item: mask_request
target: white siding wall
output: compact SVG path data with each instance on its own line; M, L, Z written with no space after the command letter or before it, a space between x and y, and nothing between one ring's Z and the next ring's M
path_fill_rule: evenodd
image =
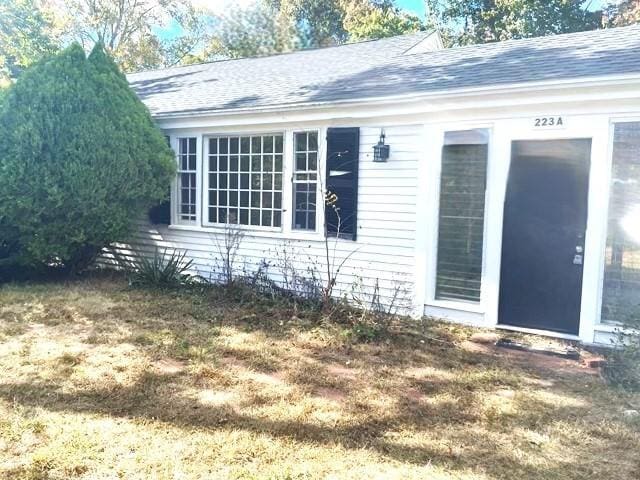
M396 296L395 304L404 308L413 307L414 298L418 165L421 158L422 125L379 125L360 128L360 153L358 199L358 220L357 241L329 239L330 250L335 250L335 265L349 256L337 280L336 294L351 294L353 290L367 301L377 282L381 301L387 304ZM295 259L295 267L301 274L312 268L325 278L326 274L325 246L320 234L305 235L297 232L285 233L252 232L248 229L239 248L235 269L251 274L264 259L270 263L269 274L274 281L281 282L282 250L286 249ZM126 254L131 250L144 253L153 253L156 247L186 251L198 274L207 278L214 275L221 258L219 246L223 244L223 234L216 230L201 228L152 226L143 221L129 243L117 246L121 254ZM373 145L378 142L381 128L385 130L387 144L391 145L390 159L385 163L373 163ZM285 188L291 188L290 182L285 182Z
M518 88L453 96L441 95L422 101L411 99L367 105L313 107L307 110L248 112L231 115L189 116L161 119L159 125L173 137L252 133L309 129L357 126L361 128L358 234L357 242L340 241L336 246L337 257L342 258L355 250L338 281L343 291L348 291L359 276L369 288L379 279L382 294L391 298L396 284L405 287L414 312L437 316L460 322L489 327L497 326L502 232L502 215L512 140L593 137L589 206L579 339L586 343L610 343L612 327L599 323L606 220L611 163L610 140L610 121L640 119L640 83L630 79L628 84L612 82L610 87L604 82L559 85L552 88ZM493 132L490 143L483 282L480 304L438 301L434 297L434 286L438 217L437 212L440 156L444 131L487 127ZM156 246L187 250L201 274L207 275L218 258L217 247L220 237L213 229L166 227L157 228L143 224L130 243L137 250L151 253ZM314 262L323 270L323 245L321 236L292 232L286 224L282 232L247 233L239 259L250 270L263 259L277 263L276 252L286 245L290 252L297 252L296 262L298 269L303 271ZM372 146L377 142L380 128L384 128L391 151L389 163L375 164L372 160ZM533 118L562 114L566 121L563 129L534 129ZM277 277L277 267L271 271Z

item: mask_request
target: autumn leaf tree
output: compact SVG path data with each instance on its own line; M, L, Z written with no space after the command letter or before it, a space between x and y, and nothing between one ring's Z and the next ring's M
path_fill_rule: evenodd
M57 51L59 43L52 16L47 12L41 9L37 0L0 0L0 87L15 79L23 70L39 60Z
M441 30L448 45L460 45L491 42L597 29L602 26L602 12L589 9L592 3L588 0L425 0L428 12L428 22Z

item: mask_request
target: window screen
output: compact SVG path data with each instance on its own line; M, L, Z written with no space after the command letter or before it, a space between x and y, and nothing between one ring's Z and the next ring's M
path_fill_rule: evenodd
M317 132L296 132L294 135L294 164L293 187L293 204L294 209L293 228L301 230L316 230L316 207L318 160L318 136Z
M614 132L612 176L608 214L608 225L605 258L602 310L602 320L606 322L625 322L640 315L640 122L616 123Z
M442 299L478 302L480 298L482 267L485 200L489 132L485 130L446 132L443 146L440 191L436 289L436 299Z
M217 137L208 139L208 219L209 223L236 224L280 228L282 212L283 135L273 135Z
M197 139L194 136L189 138L179 138L178 165L178 215L180 220L187 221L196 221L196 161L197 157L196 152Z

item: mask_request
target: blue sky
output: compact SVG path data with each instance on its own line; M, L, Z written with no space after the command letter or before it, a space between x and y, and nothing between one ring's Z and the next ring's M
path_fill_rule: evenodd
M396 0L397 5L402 8L418 15L422 18L424 18L425 11L424 4L424 0Z

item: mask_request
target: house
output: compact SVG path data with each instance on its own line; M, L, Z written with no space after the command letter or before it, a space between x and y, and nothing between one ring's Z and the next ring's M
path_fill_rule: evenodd
M268 276L283 282L287 269L323 275L326 270L324 220L336 263L345 262L336 283L337 296L358 288L385 303L395 302L402 291L413 314L435 316L469 324L545 334L590 343L607 343L619 322L640 311L640 26L446 49L433 31L380 40L257 58L222 61L132 74L128 80L166 135L177 156L178 174L172 190L169 225L142 223L129 248L150 252L156 246L185 250L201 276L214 275L218 249L230 224L244 235L236 253L237 268L249 273L268 262ZM335 205L324 206L324 191L334 194Z

